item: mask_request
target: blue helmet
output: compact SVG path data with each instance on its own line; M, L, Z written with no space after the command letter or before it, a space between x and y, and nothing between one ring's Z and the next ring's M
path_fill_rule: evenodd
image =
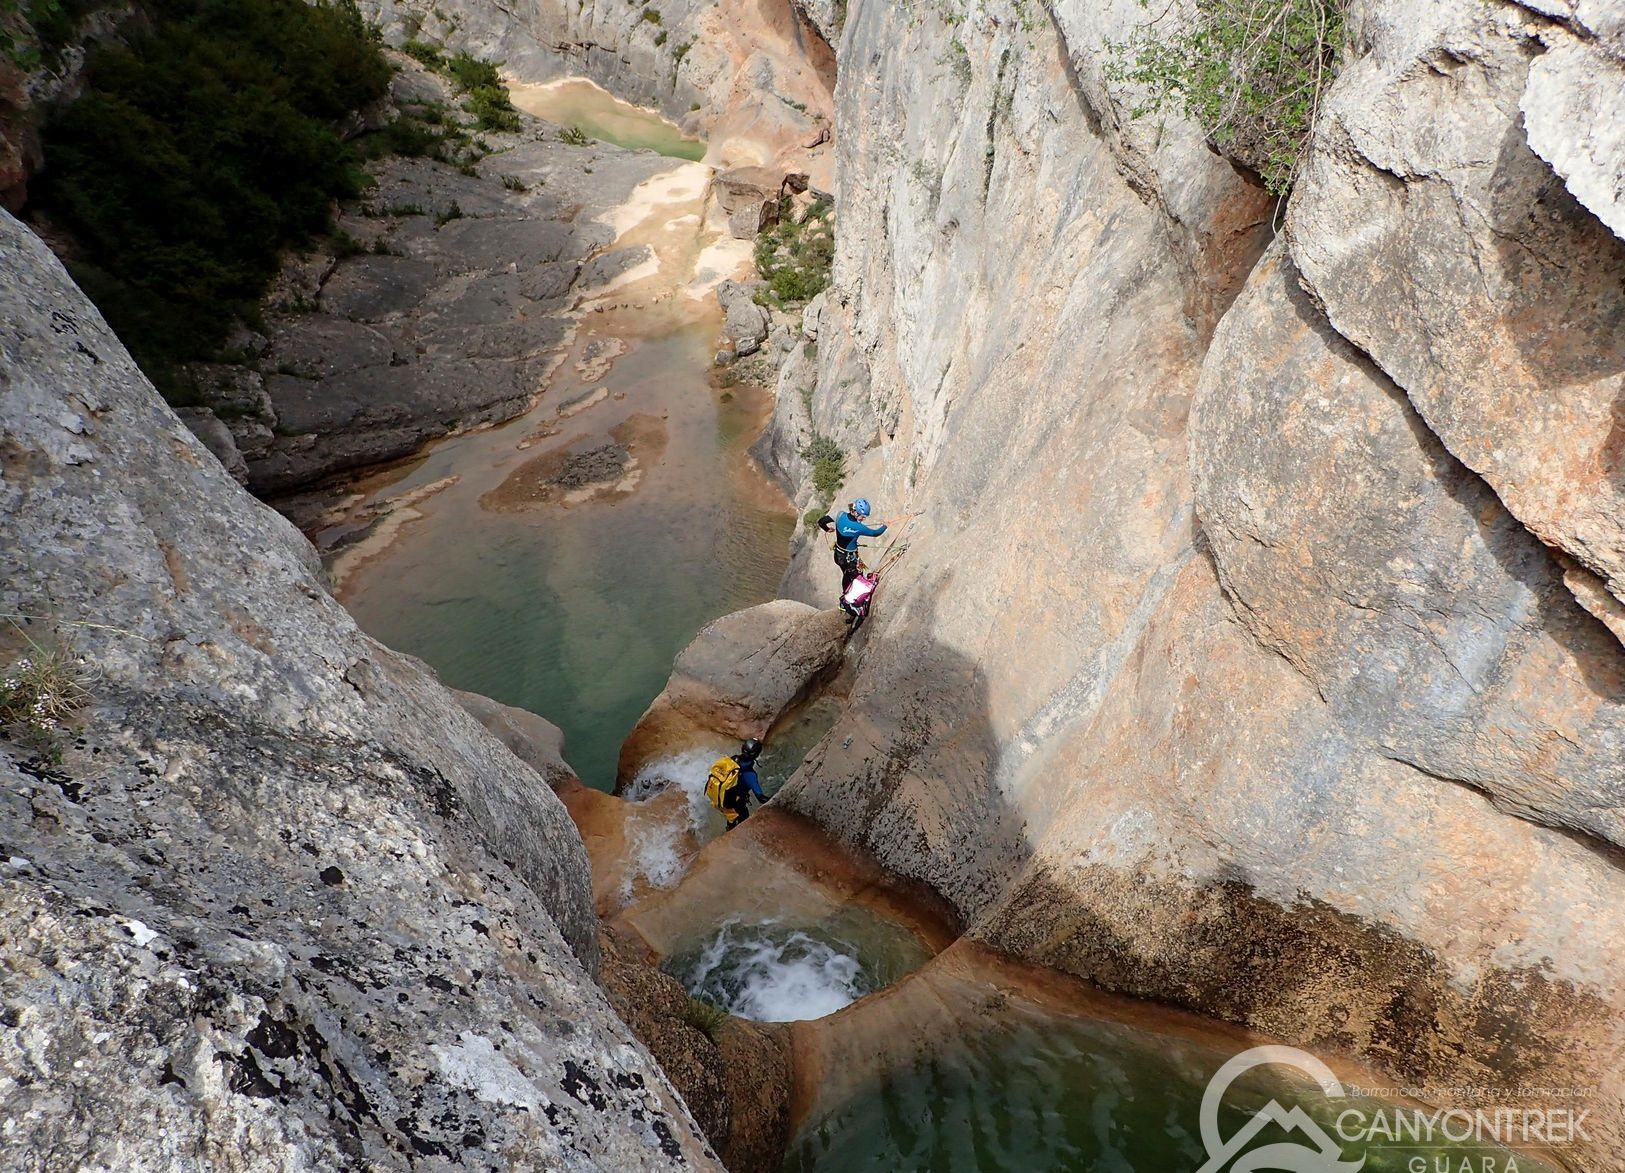
M871 505L867 498L860 497L854 500L850 506L850 512L854 517L861 518L869 516L871 512Z

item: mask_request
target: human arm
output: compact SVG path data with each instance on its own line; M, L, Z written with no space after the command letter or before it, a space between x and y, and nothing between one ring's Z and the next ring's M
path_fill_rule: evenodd
M746 766L741 768L741 781L755 797L759 803L765 803L767 798L761 787L756 769L752 766Z

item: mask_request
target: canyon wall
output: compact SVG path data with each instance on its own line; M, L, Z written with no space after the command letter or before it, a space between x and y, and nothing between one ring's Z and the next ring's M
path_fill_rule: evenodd
M87 696L80 715L24 738L11 707L0 754L0 1066L0 1165L12 1170L199 1168L227 1170L444 1168L669 1170L721 1168L664 1075L613 1012L593 980L599 958L587 860L578 834L545 780L479 725L422 665L367 639L328 593L313 549L283 518L252 500L164 405L97 312L38 238L0 212L0 646L10 673L54 653Z
M443 5L425 0L364 0L362 8L395 44L414 36L502 63L505 72L516 81L543 82L565 77L588 77L629 102L655 108L711 142L707 161L722 167L769 165L788 159L807 171L807 153L828 141L835 65L833 52L816 19L793 0L535 0L511 8L494 4L461 2ZM829 166L816 157L810 161L814 171L827 171ZM826 187L828 175L814 175Z
M1176 116L1131 117L1141 96L1113 74L1111 48L1155 15L1132 0L884 4L861 0L845 10L837 104L839 246L832 287L813 315L817 362L787 365L766 456L812 505L801 447L816 432L847 451L847 493L871 496L881 516L922 509L850 655L860 657L848 713L778 800L945 895L985 943L1088 978L1370 1061L1408 1084L1585 1087L1592 1116L1585 1167L1616 1169L1625 1155L1618 1072L1625 1049L1625 774L1625 651L1621 651L1617 407L1625 390L1625 245L1616 234L1621 150L1608 116L1625 92L1618 18L1586 4L1352 3L1350 48L1301 178L1281 205ZM827 607L839 580L824 542L802 534L786 590Z

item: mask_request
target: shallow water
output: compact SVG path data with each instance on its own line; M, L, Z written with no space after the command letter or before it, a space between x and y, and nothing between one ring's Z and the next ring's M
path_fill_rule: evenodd
M1184 1173L1202 1168L1208 1156L1200 1134L1201 1100L1209 1078L1237 1051L1124 1023L1062 1015L985 990L952 1009L908 1063L856 1085L839 1104L820 1104L792 1143L784 1173ZM1348 1162L1365 1158L1363 1173L1511 1173L1551 1173L1552 1167L1494 1146L1367 1143L1356 1140L1341 1146ZM1299 1105L1335 1139L1338 1112L1393 1107L1389 1101L1327 1099L1317 1091L1269 1077L1273 1068L1255 1071L1233 1085L1218 1116L1222 1138L1233 1137L1272 1098L1288 1109ZM1271 1124L1254 1144L1303 1141L1303 1135ZM1255 1166L1354 1173L1353 1163Z
M708 145L702 140L692 137L654 111L624 102L587 79L571 79L540 85L510 84L511 101L521 110L567 128L575 126L593 138L632 150L651 150L667 156L695 161L703 159Z
M761 407L744 388L720 395L705 379L716 323L705 319L634 339L603 382L614 394L579 414L560 419L556 409L586 387L567 362L537 410L500 427L447 439L407 466L360 483L358 508L454 477L458 479L414 505L422 515L344 577L340 596L365 630L393 648L423 658L448 684L544 715L564 729L566 757L589 787L611 788L620 742L664 684L676 653L712 618L773 598L787 558L790 511L743 452L760 422ZM664 418L666 442L656 461L646 451L635 492L517 511L494 511L480 500L526 461L562 447L581 452L612 441L611 430L639 415ZM628 335L612 315L594 315L571 356L596 337ZM543 426L563 429L524 451L518 446ZM334 530L355 524L339 518Z
M673 956L664 967L695 994L737 1015L760 1021L784 1022L814 1019L832 1014L860 998L899 980L928 960L929 952L913 933L858 906L847 906L822 922L798 925L782 919L749 920L729 917L711 936Z
M802 764L805 757L820 742L839 719L845 709L845 698L825 695L812 700L782 728L774 730L768 737L759 764L759 779L768 797L775 795Z

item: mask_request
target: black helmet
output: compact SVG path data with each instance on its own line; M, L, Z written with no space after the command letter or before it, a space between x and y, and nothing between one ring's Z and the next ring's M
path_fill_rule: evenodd
M747 759L756 759L763 750L763 744L758 738L749 738L742 743L740 756Z

